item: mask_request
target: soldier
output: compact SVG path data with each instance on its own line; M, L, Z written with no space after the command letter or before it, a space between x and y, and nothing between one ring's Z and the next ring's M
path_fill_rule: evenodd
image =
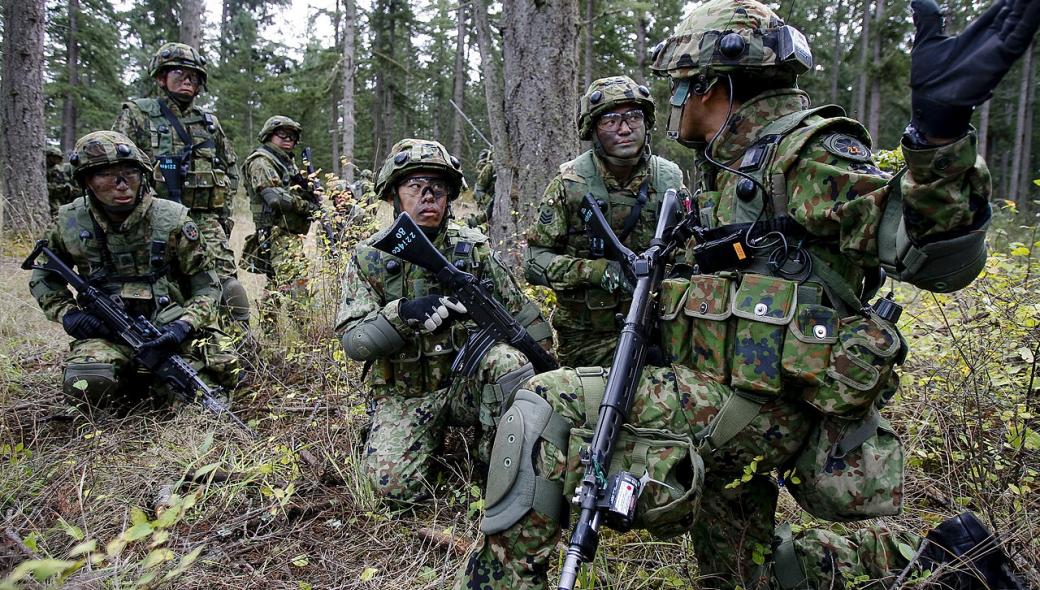
M358 180L353 183L351 190L356 197L361 200L362 205L367 207L379 200L376 194L372 170L366 169L360 171Z
M376 237L357 245L345 272L336 328L348 357L371 364L368 380L374 402L373 422L364 457L365 469L377 494L397 501L414 502L427 497L433 458L443 443L447 425L477 426L481 433L477 456L485 459L502 404L534 370L522 353L502 343L490 349L471 378L453 377L451 366L467 335L466 309L457 300L439 293L435 275L370 246ZM495 295L546 348L551 344L551 331L535 303L527 301L507 269L492 254L482 232L451 223L450 202L457 198L465 183L457 160L438 142L406 138L394 145L377 178L376 194L393 204L395 213L408 212L430 240L454 265L489 282Z
M300 124L288 117L279 115L268 118L257 137L260 144L244 161L246 188L257 233L247 239L247 247L243 254L244 269L251 270L260 266L269 279L264 297L261 301L261 320L266 331L274 326L277 308L291 302L293 311L301 310L300 303L308 297L307 284L307 259L304 253L304 239L310 228L312 215L320 208L313 198L309 200L298 182L292 180L301 174L294 160L293 149L298 143L302 130Z
M248 331L249 319L249 300L244 288L238 280L234 254L228 242L232 226L231 214L233 199L238 187L237 157L216 117L195 104L195 99L206 86L207 76L206 59L192 47L179 43L166 43L152 56L149 73L160 90L159 98L135 98L125 103L112 129L128 136L157 163L155 174L158 197L182 203L190 209L192 217L215 256L222 289L221 304L225 311Z
M631 286L617 262L607 260L600 245L589 240L578 214L584 196L591 192L599 202L615 233L633 251L645 250L653 234L659 203L668 188L682 188L682 174L676 164L649 153L649 132L655 121L655 106L649 90L623 75L594 81L581 99L578 112L577 126L580 139L593 141L593 149L560 166L559 174L548 184L540 203L538 221L528 232L524 261L525 275L530 283L550 287L555 291L558 305L551 322L557 333L566 334L559 342L558 356L563 366L599 366L609 364L617 341L616 314L626 310L630 301Z
M155 198L149 178L153 163L128 137L115 132L99 130L79 139L70 157L75 180L83 195L59 209L58 217L45 236L52 251L101 290L120 297L131 316L144 315L164 333L153 344L177 350L206 378L231 386L234 359L206 338L220 291L215 264L201 238L200 231L183 205ZM54 273L34 269L29 288L48 318L61 324L73 339L64 369L63 392L75 402L97 406L134 404L149 401L130 356L130 348L118 342L98 317L78 307L66 283ZM161 384L152 401L168 400L173 391ZM193 337L203 344L194 346Z
M481 151L477 165L477 176L474 186L473 197L478 210L467 219L467 224L471 227L478 227L486 231L490 223L493 209L495 193L495 175L493 157L493 152L490 148Z
M71 165L65 162L60 148L53 146L48 146L45 150L47 174L48 201L52 219L56 217L59 207L70 202L76 197L76 188L73 182Z
M912 118L901 146L908 167L891 180L873 166L866 129L832 105L810 109L808 96L796 88L796 76L811 70L811 54L803 36L757 0L714 0L697 6L656 53L653 69L672 78L669 135L697 152L700 183L696 206L705 234L692 255L702 274L663 282L661 299L665 344L686 352L673 367L645 369L614 458L646 483L634 514L636 525L662 535L691 530L703 588L842 588L851 580L879 580L889 588L925 570L936 572L937 583L958 588L1020 588L992 535L970 512L947 519L923 539L874 526L843 538L825 530L792 531L774 526L778 487L771 470L796 473L787 484L802 508L821 518L847 520L897 513L901 506L902 448L877 410L894 393L906 345L895 326L899 307L888 298L867 306L877 289L882 268L894 277L930 291L951 292L969 284L984 267L985 231L990 219L988 171L977 153L970 117L1029 44L1040 20L1040 4L1026 0L1000 0L959 38L941 35L941 12L932 0L914 0L917 34L911 58ZM547 568L567 512L566 496L576 485L577 454L595 421L605 379L591 370L563 370L537 375L518 391L503 419L520 429L501 429L493 450L488 489L482 537L457 579L458 588L545 588Z

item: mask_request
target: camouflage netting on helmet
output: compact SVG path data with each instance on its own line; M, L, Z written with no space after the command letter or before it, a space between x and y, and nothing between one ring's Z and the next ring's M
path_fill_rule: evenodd
M376 194L383 200L390 201L393 197L393 189L401 178L416 171L427 170L442 174L453 186L452 192L449 196L449 200L454 200L466 186L459 160L450 154L443 145L435 141L416 139L404 139L397 142L391 149L390 154L384 162L378 174L375 189Z
M678 79L702 75L710 79L722 74L744 71L760 76L788 79L792 82L811 65L811 54L804 36L794 28L786 25L769 7L755 0L712 0L697 7L655 51L654 61L650 68L656 73Z
M591 139L595 121L601 115L622 105L631 104L643 109L647 129L652 129L655 119L655 106L651 93L646 86L640 85L627 76L616 76L596 80L592 82L584 95L580 98L577 120L578 136L583 140Z
M149 67L149 76L153 78L163 70L178 67L196 70L201 74L201 85L205 88L208 73L206 68L207 60L194 48L188 45L180 43L166 43L159 48L151 59Z
M81 186L85 186L85 177L87 172L93 169L119 163L132 163L141 168L143 172L151 171L152 165L151 159L143 152L126 136L120 133L112 131L97 131L86 135L78 140L68 160L73 168L73 176Z
M258 141L262 143L266 141L277 129L282 128L289 129L295 132L299 138L302 133L302 126L294 120L285 116L276 115L267 119L257 136Z

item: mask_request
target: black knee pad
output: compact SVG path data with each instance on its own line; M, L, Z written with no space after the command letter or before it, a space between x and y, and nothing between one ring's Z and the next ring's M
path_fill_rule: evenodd
M225 277L221 282L221 303L229 310L232 317L237 321L248 322L250 317L249 299L245 289L235 276Z
M64 371L63 392L73 403L80 403L85 402L92 405L105 405L111 401L119 386L119 382L116 376L115 366L109 363L74 363L66 366Z

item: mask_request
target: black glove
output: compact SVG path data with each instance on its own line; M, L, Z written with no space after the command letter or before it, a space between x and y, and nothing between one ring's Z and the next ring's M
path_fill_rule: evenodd
M102 320L88 311L78 309L74 309L67 312L62 319L63 328L69 335L76 339L101 338L110 338L112 335L111 330L104 324Z
M600 282L600 287L610 293L621 292L631 294L634 289L634 285L624 271L620 262L612 260L608 262L605 270Z
M398 315L414 328L421 327L425 332L430 333L435 331L443 325L448 325L456 319L464 316L467 311L464 305L455 298L437 295L429 295L412 299L405 299L400 302Z
M142 348L169 348L173 349L177 348L185 341L192 330L191 325L182 320L178 320L159 328L161 334L156 338L143 344Z
M991 7L957 36L944 35L944 18L935 0L912 0L911 5L916 32L911 58L910 85L912 89L912 125L925 134L941 138L959 138L967 132L973 109L990 98L994 89L1017 59L1027 50L1040 24L1040 3L1033 0L996 0Z

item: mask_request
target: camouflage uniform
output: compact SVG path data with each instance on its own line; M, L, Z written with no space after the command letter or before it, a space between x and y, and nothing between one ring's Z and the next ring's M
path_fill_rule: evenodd
M52 219L57 216L58 209L63 205L69 203L77 196L78 192L73 180L71 167L68 163L63 161L63 156L59 148L49 147L46 152L47 168L47 179L48 201Z
M711 164L699 144L697 201L701 223L720 238L766 211L773 227L805 242L804 251L783 253L789 258L812 259L802 283L771 276L767 251L742 251L753 259L742 273L722 272L666 281L661 292L662 345L676 363L670 368L645 368L628 422L632 428L659 429L680 440L666 449L680 449L691 465L665 490L651 480L638 503L637 524L662 535L691 530L703 587L842 587L859 576L893 581L921 540L876 526L845 537L821 530L802 531L796 538L773 524L779 487L771 471L785 472L798 461L805 445L824 424L867 424L898 386L893 366L901 361L906 347L892 322L862 308L881 263L895 276L934 291L959 289L980 271L985 258L981 240L989 218L989 172L977 152L974 132L946 146L923 148L902 145L908 169L893 181L872 164L866 129L833 106L811 111L806 93L790 88L763 92L738 107L711 147L712 160L736 166L763 184L765 195L741 176ZM545 588L545 572L559 537L559 518L536 506L511 526L490 526L456 580L456 588ZM674 75L676 68L695 69L698 57L679 50L699 46L701 30L741 30L741 19L756 18L755 30L778 27L779 19L762 4L747 0L715 0L698 7L658 54L654 68ZM602 388L602 376L581 374L582 370L545 373L527 382L534 399L544 399L569 427L587 427L587 408L596 413L599 402L587 392ZM579 479L577 450L591 438L576 438L573 428L568 439L543 433L533 463L534 476L567 496ZM893 227L904 228L915 244L939 245L952 236L966 242L957 272L940 273L893 264ZM848 508L874 503L886 515L900 510L902 489L901 452L877 490L842 489ZM850 476L893 458L873 455L877 447L862 443L861 459L827 457L826 471ZM619 442L622 466L653 463ZM881 417L868 434L872 443L893 434ZM755 46L743 55L768 61L774 57ZM489 516L503 494L488 488ZM495 443L489 480L496 480L495 458L506 445ZM673 501L669 519L651 510ZM735 408L727 419L716 420L726 408ZM747 416L734 429L734 413ZM696 476L703 461L703 485ZM656 471L653 480L670 481Z
M674 163L646 152L640 157L627 181L622 182L609 171L600 148L595 148L560 166L559 174L550 181L540 201L537 223L528 230L524 266L529 283L551 287L557 296L557 308L552 317L552 326L560 335L558 353L561 364L568 366L600 366L610 364L618 337L615 315L626 311L631 299L623 290L606 291L601 287L607 262L602 252L594 252L578 215L584 196L590 192L605 205L604 213L619 238L630 216L638 207L638 216L629 234L622 242L633 251L640 252L648 247L653 234L660 201L668 188L682 189L682 174ZM592 138L592 121L605 110L626 104L640 106L645 113L647 131L653 124L653 103L649 96L638 94L641 88L625 76L595 80L582 99L585 114L579 123L582 139ZM590 110L588 99L597 92L608 95Z
M471 227L479 227L486 231L491 219L494 204L495 190L495 174L492 150L485 150L477 165L477 177L474 184L473 197L478 210L467 219L467 224Z
M197 336L183 344L180 353L207 379L227 386L233 382L234 358L222 352L216 342L214 327L214 306L221 293L214 262L186 208L173 202L156 199L144 181L141 199L129 216L118 226L109 221L89 193L60 208L57 219L44 236L55 254L102 290L120 296L131 316L142 315L160 327L179 320L189 324ZM141 377L152 382L152 376L136 374L129 347L103 338L90 338L72 341L64 370L64 391L69 397L95 405L142 401ZM46 271L33 270L29 288L48 318L59 323L77 305L66 283L58 276ZM97 132L82 138L79 145L89 146L90 140L98 138L113 145L130 143L126 137L110 132ZM169 399L171 393L165 385L159 385L158 399Z

